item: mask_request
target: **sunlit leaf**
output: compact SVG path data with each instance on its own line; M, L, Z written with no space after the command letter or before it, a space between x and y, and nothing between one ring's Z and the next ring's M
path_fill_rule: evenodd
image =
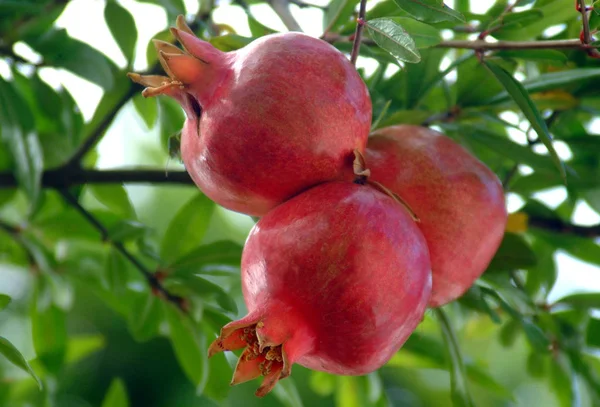
M366 26L367 30L374 41L382 48L401 61L413 63L419 62L421 58L414 41L408 33L404 30L400 24L389 18L383 18L367 21Z
M548 150L556 165L563 179L566 184L566 172L563 164L555 149L549 132L546 123L540 113L531 100L527 92L521 83L516 80L505 70L499 66L488 62L486 65L494 75L499 82L504 86L515 102L520 108L529 121L541 140Z
M104 16L111 33L125 57L131 66L133 62L136 42L137 42L137 30L134 19L128 10L121 6L115 1L108 1L104 11Z

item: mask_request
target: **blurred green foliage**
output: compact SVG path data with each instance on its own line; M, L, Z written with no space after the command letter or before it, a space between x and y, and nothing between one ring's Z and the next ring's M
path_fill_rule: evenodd
M161 171L176 147L171 138L181 127L184 115L176 104L166 99L144 99L124 75L135 63L140 16L132 16L125 1L105 1L104 18L110 33L127 62L125 68L55 24L69 3L63 0L0 0L0 291L0 406L295 406L600 406L600 293L576 293L550 302L548 296L557 281L556 253L566 253L585 262L600 265L599 226L572 225L576 205L584 202L600 213L600 137L591 126L600 114L600 62L575 47L551 49L504 49L482 53L440 45L449 38L464 40L482 32L497 40L537 41L579 39L583 21L572 0L496 1L484 15L471 12L469 0L455 0L453 9L435 0L382 0L368 9L362 54L375 68L360 69L373 99L374 128L403 123L434 125L474 153L505 181L507 191L524 202L513 222L521 219L522 227L512 227L486 273L459 301L429 313L410 339L383 369L363 377L337 377L295 366L292 377L282 381L264 401L253 397L254 384L228 387L236 355L219 355L207 360L206 349L224 323L245 314L238 275L241 250L252 219L222 210L192 186L170 185L97 184L84 171L97 167L97 143L117 121L118 112L136 117L139 131L152 133L153 146L133 141L136 160ZM252 38L224 31L212 21L211 12L223 6L202 1L198 9L186 10L183 0L144 0L163 9L170 21L184 13L197 34L225 51L241 48L254 38L274 32L254 7L264 1L235 2L246 11ZM39 73L43 69L63 69L101 87L104 94L91 119L85 121L77 102L65 88L50 86ZM326 38L343 51L350 52L358 0L332 0L322 14ZM564 188L567 198L554 208L536 198L536 193L556 187ZM84 180L61 194L53 177L83 173ZM179 300L166 301L139 270L144 269ZM600 28L600 9L590 11L590 29ZM38 54L38 61L17 52L23 43ZM148 47L148 71L158 70L153 48ZM167 27L156 27L157 38L173 42ZM569 154L553 149L557 140Z

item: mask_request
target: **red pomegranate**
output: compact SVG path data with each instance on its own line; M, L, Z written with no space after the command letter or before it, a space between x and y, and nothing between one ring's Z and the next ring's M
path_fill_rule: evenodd
M155 40L161 62L169 77L130 75L133 80L148 87L143 94L147 96L166 94L176 99L184 108L187 118L182 132L181 147L183 161L193 180L206 195L228 209L256 216L264 215L270 209L307 188L323 182L342 178L343 170L351 168L354 148L364 152L371 121L371 103L367 88L353 66L342 53L326 42L300 33L272 34L260 38L241 49L226 53L195 37L181 17L172 32L186 50Z
M244 318L226 325L217 340L210 346L209 355L222 351L245 348L237 364L232 383L237 384L264 375L265 379L256 394L264 397L279 380L290 375L293 362L317 370L343 375L362 375L378 369L398 350L422 319L430 293L431 279L430 264L425 240L407 211L393 199L370 186L344 182L332 182L319 185L280 205L261 218L249 235L242 256L242 286L248 313Z
M366 161L371 171L372 179L382 184L405 200L420 219L418 224L426 239L430 253L433 277L433 284L429 306L437 307L454 300L464 293L485 270L498 248L503 236L507 217L503 188L495 174L476 158L448 137L428 128L406 125L400 125L377 130L370 137L366 154Z

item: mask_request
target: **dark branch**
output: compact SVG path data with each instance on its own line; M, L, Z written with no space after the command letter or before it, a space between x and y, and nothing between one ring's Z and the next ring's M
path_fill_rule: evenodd
M600 224L589 226L583 226L571 224L558 219L553 219L531 216L530 215L528 223L530 227L547 230L564 234L570 234L588 238L592 238L600 236Z
M45 171L42 176L42 188L66 188L77 185L86 184L107 184L136 183L159 184L183 184L192 185L193 183L187 172L181 171L166 172L162 170L142 169L120 170L105 170L81 169L66 167L61 167L57 169ZM18 184L12 172L0 172L0 189L17 187Z
M126 249L122 243L111 239L107 229L88 211L79 203L78 199L74 196L66 189L59 189L59 191L67 202L72 206L91 224L100 232L103 241L110 243L113 247L131 262L147 281L154 294L158 295L180 308L183 312L187 312L187 308L185 299L179 296L172 294L162 286L161 282L155 274L150 272L145 266Z
M361 0L360 5L359 16L358 16L356 28L354 36L353 46L351 56L351 64L355 65L358 57L362 40L362 34L364 27L365 22L364 20L366 12L366 0Z

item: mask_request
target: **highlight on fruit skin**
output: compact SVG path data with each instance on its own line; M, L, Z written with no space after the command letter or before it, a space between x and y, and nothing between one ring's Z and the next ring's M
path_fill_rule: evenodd
M398 125L379 129L371 134L365 156L371 170L371 180L379 182L404 199L420 220L418 225L428 243L432 265L433 285L429 306L439 307L460 297L483 273L493 258L503 238L507 219L504 191L500 180L485 164L447 136L429 128L410 125Z
M225 208L254 216L261 216L277 205L305 190L320 183L343 178L352 171L353 150L365 151L373 112L367 86L345 55L325 41L297 32L265 35L236 51L223 52L195 36L180 15L171 31L181 45L182 49L163 41L153 41L166 76L129 74L132 80L146 87L142 93L147 97L166 95L176 100L186 113L181 140L182 160L193 181L210 198Z
M248 312L246 316L223 327L219 336L209 347L209 356L222 351L242 350L231 384L237 384L263 376L263 381L256 394L263 397L282 379L290 375L294 363L316 370L342 375L364 375L381 367L395 354L422 320L431 291L431 268L425 240L409 213L400 203L372 186L345 182L330 182L315 187L278 206L259 220L250 233L242 254L242 289Z

